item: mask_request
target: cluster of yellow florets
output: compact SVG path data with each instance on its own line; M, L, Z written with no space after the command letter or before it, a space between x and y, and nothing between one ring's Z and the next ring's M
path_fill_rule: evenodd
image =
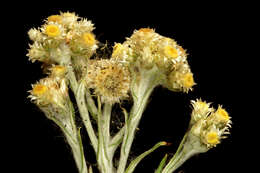
M66 100L68 96L68 90L67 85L65 79L60 79L58 80L52 77L48 77L43 79L42 79L37 83L33 85L32 84L32 89L33 90L29 91L31 95L28 97L33 101L39 106L42 107L50 105L54 107L64 108L66 104Z
M48 17L43 25L40 29L31 29L28 33L30 38L34 43L30 47L28 54L30 60L33 62L37 60L42 62L49 63L53 62L60 63L60 59L56 59L61 55L57 55L59 51L63 52L63 47L68 47L69 55L73 57L78 56L83 56L88 58L94 53L97 48L97 42L95 36L92 32L94 28L92 23L86 19L79 17L73 13L65 12L67 13L60 13L60 15L53 15Z
M138 61L143 64L144 67L149 67L155 64L160 68L162 68L162 70L166 70L171 69L173 64L180 62L186 61L186 56L185 52L173 39L166 37L162 36L157 33L152 29L148 28L142 28L133 32L131 37L126 40L122 45L116 44L114 50L113 54L118 56L119 50L126 49L128 57L124 56L118 57L127 61Z
M176 65L174 70L173 70L168 74L167 79L165 86L171 90L175 91L179 91L183 90L185 92L189 92L187 91L192 90L192 87L196 84L194 81L193 75L188 65L189 64L181 63L177 65Z
M148 28L141 28L141 29L134 31L133 35L129 38L122 44L116 43L113 50L112 58L124 62L137 63L143 68L150 68L156 65L160 71L166 76L166 80L164 85L171 90L178 91L182 90L186 92L192 89L195 84L194 80L187 61L187 56L184 49L176 43L173 39L166 37L162 36L157 33L152 29Z
M200 100L195 100L197 101L192 101L193 108L194 108L192 113L191 116L191 131L194 135L198 136L201 140L201 142L209 148L216 146L220 142L222 138L225 138L224 134L229 134L229 129L231 126L231 119L229 115L226 110L219 106L217 110L215 112L214 108L210 107L210 104Z
M121 64L121 63L110 60L91 60L93 61L89 61L89 65L87 69L87 78L86 76L87 83L87 87L92 88L95 90L94 94L101 96L101 100L104 102L107 102L112 104L124 99L128 97L128 94L130 86L130 75L128 69L128 68Z

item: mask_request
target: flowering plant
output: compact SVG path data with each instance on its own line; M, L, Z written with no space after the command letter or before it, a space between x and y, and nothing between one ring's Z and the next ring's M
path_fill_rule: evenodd
M156 144L150 149L138 156L127 165L128 158L137 128L150 96L155 87L160 85L174 92L189 92L195 84L187 59L186 51L172 39L161 35L149 28L142 28L136 31L122 43L115 43L111 57L99 58L97 50L102 44L97 41L93 32L94 27L91 21L79 17L73 13L67 12L48 17L41 28L29 30L28 34L33 43L31 44L27 55L32 62L39 61L43 63L43 69L48 75L32 86L29 97L44 113L47 117L59 126L70 146L79 172L84 173L92 172L92 167L86 163L80 129L75 120L75 109L70 97L74 96L81 119L84 125L95 153L97 163L99 171L103 173L132 173L143 158L161 146L169 145L163 141ZM188 129L174 156L168 159L166 155L159 164L156 173L172 173L188 159L196 154L203 153L220 143L231 126L231 118L225 109L220 106L215 110L208 102L198 99L191 102L193 109ZM113 107L116 103L120 105L125 121L123 127L115 134L111 135L111 116ZM121 104L125 99L133 104L130 110L125 109ZM114 161L115 151L120 148L120 157L117 165ZM69 91L73 92L70 96Z

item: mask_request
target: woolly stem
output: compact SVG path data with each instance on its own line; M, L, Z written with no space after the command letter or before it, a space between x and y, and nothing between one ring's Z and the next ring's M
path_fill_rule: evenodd
M102 114L100 97L98 97L98 141L98 145L97 158L99 169L102 173L112 173L113 171L112 157L111 156L109 152L109 147L110 135L109 131L110 127L110 120L112 105L111 105L107 103L104 105L104 109L103 114Z
M159 79L158 72L156 67L154 67L153 69L140 71L139 81L135 80L133 80L133 84L131 87L132 93L134 100L134 104L131 110L129 119L128 119L126 127L122 144L120 154L119 167L118 165L117 173L122 173L126 170L125 169L130 150L134 139L135 133L135 131L139 123L146 106L149 97L153 90L159 83Z
M85 94L86 90L85 86L83 82L81 82L78 87L78 89L76 95L76 100L80 114L81 117L84 125L86 129L92 145L94 149L95 153L97 153L97 147L98 143L96 135L92 126L87 107L85 99Z

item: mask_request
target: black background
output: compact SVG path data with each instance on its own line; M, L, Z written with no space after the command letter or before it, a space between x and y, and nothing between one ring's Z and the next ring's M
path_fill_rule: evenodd
M46 118L27 98L27 91L31 89L31 84L43 77L39 63L31 63L26 56L29 40L27 34L28 30L33 27L39 27L44 19L50 15L68 11L73 12L92 21L96 28L94 32L98 40L104 43L122 42L132 34L133 30L145 27L153 28L160 34L174 39L187 50L189 63L197 84L189 94L171 92L161 86L155 89L139 126L133 146L130 160L151 147L159 141L166 141L173 144L167 147L162 147L144 159L137 168L135 172L154 172L165 153L174 154L187 128L191 111L190 100L200 98L213 103L213 106L223 105L232 117L233 125L230 136L219 145L208 152L194 157L187 161L178 171L183 171L187 173L196 172L232 172L237 168L244 168L246 148L244 142L252 140L243 128L247 125L246 116L242 110L241 102L250 102L250 100L243 100L243 86L246 79L246 74L241 72L245 67L242 56L243 46L241 39L245 33L241 27L245 25L244 18L244 13L236 4L216 3L207 4L171 3L150 3L144 4L120 1L120 4L106 4L102 2L95 4L86 2L78 7L44 7L36 2L27 7L19 8L13 12L16 17L8 20L12 26L12 37L8 37L8 47L12 47L8 55L10 62L2 67L8 69L5 73L7 77L8 88L5 93L8 97L5 102L9 111L8 116L10 123L6 123L7 144L10 148L7 157L10 173L15 169L27 172L77 172L70 150L57 126ZM88 141L87 136L82 138L86 145L86 159L93 164L94 158L87 153L91 147L87 145ZM249 94L253 92L248 90Z

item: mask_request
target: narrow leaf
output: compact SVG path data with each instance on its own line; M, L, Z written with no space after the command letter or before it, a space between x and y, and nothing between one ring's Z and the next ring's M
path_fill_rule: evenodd
M164 166L165 166L168 155L166 154L161 161L158 167L155 172L156 173L161 173Z
M161 146L163 146L167 145L167 142L163 142L165 141L161 142L160 142L155 145L150 149L146 151L140 155L134 160L132 161L126 170L125 173L132 173L141 160L149 154L153 152L155 150Z

